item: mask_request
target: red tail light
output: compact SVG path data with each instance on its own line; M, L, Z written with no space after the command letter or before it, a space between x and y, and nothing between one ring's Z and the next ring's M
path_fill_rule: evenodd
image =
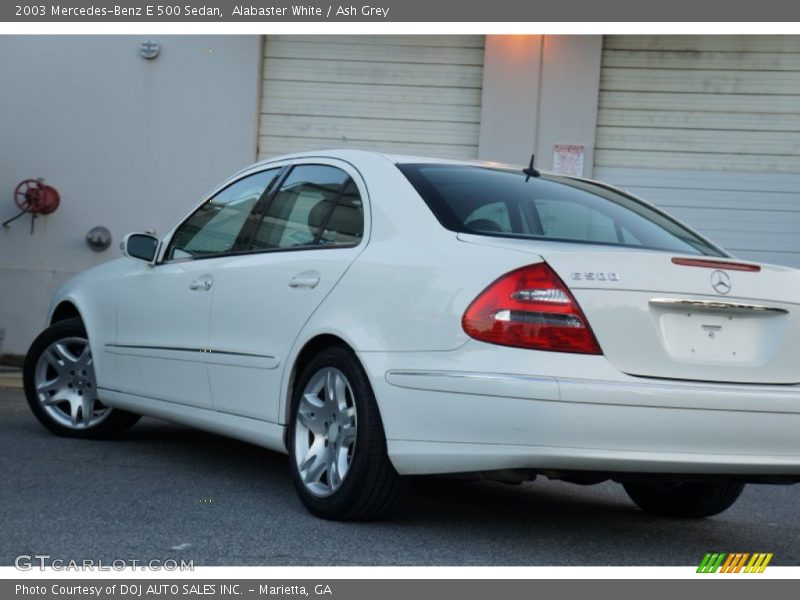
M545 262L521 268L506 274L490 285L473 301L462 318L462 326L470 337L489 343L524 348L553 351L592 354L603 354L579 306L557 274Z

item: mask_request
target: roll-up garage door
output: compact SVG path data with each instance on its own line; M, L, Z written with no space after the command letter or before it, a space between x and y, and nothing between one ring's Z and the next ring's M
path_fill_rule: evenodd
M384 151L469 159L477 157L483 71L484 36L301 36L270 36L266 37L259 136L259 158L265 158L289 152L338 147L366 148Z
M619 185L660 205L742 258L800 267L800 36L605 36L604 41L594 176Z

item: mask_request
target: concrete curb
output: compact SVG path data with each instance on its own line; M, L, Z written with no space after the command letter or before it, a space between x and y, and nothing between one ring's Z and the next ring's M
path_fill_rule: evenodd
M0 373L0 389L23 389L22 377L21 373Z

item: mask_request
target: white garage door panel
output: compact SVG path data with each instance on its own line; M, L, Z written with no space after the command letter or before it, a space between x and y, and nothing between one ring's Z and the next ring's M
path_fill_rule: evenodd
M319 116L373 118L382 118L389 111L396 119L414 119L420 121L449 121L468 123L474 123L480 116L480 108L474 105L436 104L435 100L442 101L440 97L432 98L430 102L426 102L425 112L419 110L418 106L408 105L408 99L404 102L398 102L398 98L390 99L379 99L370 93L370 102L356 104L345 98L334 98L308 102L307 107L310 113ZM262 105L266 113L291 115L298 107L296 98L268 96ZM369 88L361 94L369 94Z
M754 233L761 234L765 233L788 234L796 236L796 232L800 231L800 212L776 211L762 211L755 223L751 210L728 209L722 212L717 209L688 207L670 207L669 212L683 220L699 223L708 223L705 227L706 231L722 231L739 234L744 230L750 234Z
M627 186L652 189L673 189L754 192L760 193L767 192L777 192L797 194L798 189L796 176L784 174L740 173L717 172L709 173L694 171L647 171L607 168L602 171L615 177L624 177Z
M597 131L606 144L631 150L675 151L680 147L680 152L698 152L706 154L734 151L738 154L759 155L776 155L781 156L797 154L800 165L800 136L798 132L744 130L711 130L681 128L621 127L608 127L600 126Z
M620 150L604 150L600 153L596 152L595 166L634 165L638 168L661 168L706 170L721 169L736 171L745 171L749 169L757 168L761 171L790 172L797 169L798 158L794 156L759 156L755 159L753 155L743 154L731 154L724 152L719 152L712 155L699 153Z
M354 106L370 106L377 101L392 104L408 105L408 109L417 110L420 117L428 116L428 107L441 108L455 107L456 111L466 108L480 112L481 89L448 88L424 86L381 86L366 84L353 84L325 83L324 94L320 92L322 86L317 82L273 81L269 80L264 83L263 89L262 108L268 108L273 99L291 100L297 102L308 103L314 106L332 106L338 103ZM424 105L425 110L420 110L420 105Z
M797 95L788 94L756 95L726 94L728 95L690 93L680 93L641 91L637 92L605 90L600 98L600 109L611 109L636 110L642 107L655 111L686 111L687 113L712 110L716 112L731 113L761 113L796 114L798 110L798 102Z
M595 177L601 180L611 182L657 205L710 238L736 256L750 260L800 267L800 175L782 174L689 171L654 169L633 169L607 167L595 169Z
M666 51L673 50L688 53L723 51L728 52L734 51L747 52L796 52L797 36L769 35L751 35L743 36L721 35L698 36L690 35L636 36L617 35L604 38L604 48L608 50L635 50Z
M281 138L267 137L259 147L260 155L264 157L275 156L286 153L307 151L311 149L324 149L334 147L352 147L366 149L373 149L394 154L407 154L425 156L433 156L445 158L460 159L472 150L472 146L447 146L439 144L433 144L385 141L379 142L368 142L360 141L355 143L339 140L333 143L330 138L301 137L293 138Z
M375 38L362 38L358 36L336 36L334 43L330 36L304 36L301 41L291 37L271 36L277 42L271 50L271 57L298 59L317 59L322 52L329 60L346 60L362 62L381 61L381 56L373 57L370 52L376 45ZM436 48L436 59L438 64L469 64L481 67L483 59L483 45L479 39L475 40L470 36L448 36L447 40L438 40L431 46ZM420 36L398 36L388 40L381 38L378 45L383 48L391 45L391 57L394 61L412 63L420 59L420 47L425 47L428 40ZM448 47L445 43L454 44ZM310 47L311 42L316 45Z
M386 47L386 45L443 48L484 48L483 36L467 35L449 35L445 36L429 35L395 35L389 36L367 35L303 35L299 36L289 35L271 35L271 39L282 44L289 43L330 43L360 46L364 45Z
M677 51L643 52L639 50L617 50L607 54L604 63L606 67L671 69L726 70L756 69L771 70L795 70L800 69L800 57L793 53L779 52L717 52L707 51L703 52L702 62L686 62L686 52Z
M595 160L599 167L627 167L797 173L800 169L800 36L605 36Z
M773 251L765 251L763 252L754 250L746 252L740 252L739 256L751 261L764 264L770 264L800 268L800 263L795 252L787 252L785 253Z
M763 112L741 113L725 112L714 112L699 110L685 113L679 110L646 110L600 109L598 117L608 127L636 127L679 128L730 130L735 130L741 127L743 118L747 121L748 126L757 131L796 132L800 131L800 113L790 114L771 114ZM794 140L795 134L789 139ZM798 109L795 103L794 110Z
M797 210L793 205L797 198L796 194L780 192L771 190L765 194L765 190L751 191L708 190L702 189L659 188L649 187L645 184L638 186L629 182L628 188L647 189L647 200L663 207L676 208L691 208L698 211L712 211L715 218L725 218L733 212L738 211L744 214L756 211L764 214L777 211ZM724 208L724 212L719 211Z
M752 71L744 78L741 71L678 69L626 69L610 68L602 70L601 89L638 91L645 90L656 92L710 93L719 94L760 94L764 93L789 94L796 93L800 87L800 73L793 71Z
M435 136L438 142L451 145L469 145L472 141L472 129L467 125L444 122L395 119L382 123L379 127L375 127L371 119L358 118L324 117L301 115L287 115L271 124L264 123L259 133L264 136L271 135L281 137L307 134L336 139L351 137L355 139L380 142L389 139L396 142L413 142L428 136Z
M740 257L800 267L800 36L605 36L595 155L595 176L622 186L668 210Z
M285 81L312 81L316 83L334 83L397 86L430 86L454 88L480 88L482 81L482 66L460 65L456 70L450 65L443 65L412 63L397 63L385 61L344 61L332 60L327 57L323 60L289 59L268 57L265 63L265 71L271 79Z
M754 230L744 231L733 231L711 227L705 227L707 234L715 239L721 246L729 248L737 248L733 252L740 254L746 252L759 251L763 240L763 234L768 233L771 238L771 252L778 252L787 253L795 250L798 242L798 236L796 232L776 232L767 227L767 232Z
M336 147L349 146L359 148L373 149L393 154L408 154L424 156L435 156L446 158L458 159L470 151L472 147L448 146L437 144L412 143L404 142L390 142L372 143L362 142L349 144L338 140ZM311 149L324 149L333 147L331 140L327 138L267 138L260 147L261 156L267 157L294 152L302 152Z
M259 138L259 158L289 152L342 146L377 149L393 152L414 152L454 158L475 158L477 153L483 71L483 36L268 36L266 40Z

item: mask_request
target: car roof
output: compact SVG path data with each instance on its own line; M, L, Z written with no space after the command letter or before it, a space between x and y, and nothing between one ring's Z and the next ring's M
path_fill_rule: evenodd
M379 157L397 165L406 164L441 164L460 165L520 171L524 168L521 164L514 164L496 161L478 160L464 160L436 157L390 153L386 153L373 150L350 148L329 148L323 149L283 154L259 161L240 170L231 177L229 181L245 173L276 162L304 158L329 158L338 159L348 162L355 162L366 156ZM620 192L624 191L604 182L590 178L561 174L546 170L539 169L540 174L566 179L571 179L596 184Z
M464 160L426 156L386 153L373 150L350 148L330 148L283 154L259 161L237 172L231 179L237 177L243 173L274 162L290 160L301 158L331 158L343 160L347 162L354 162L365 156L380 157L394 164L443 164L460 165L520 171L524 168L521 164L514 164L496 161L478 160ZM564 179L570 179L599 185L606 188L621 192L628 193L612 185L592 178L561 174L546 170L538 169L542 175L553 176ZM648 203L639 198L642 202Z
M228 179L228 182L243 174L274 163L301 158L334 158L348 162L354 162L365 156L376 156L397 165L412 164L463 165L496 169L506 169L514 171L521 171L524 166L517 164L486 160L462 160L430 156L421 156L410 154L396 154L356 148L326 148L319 150L311 150L278 155L259 161L240 170ZM552 176L595 184L619 192L631 194L617 187L590 177L580 177L539 169L542 175ZM636 198L646 204L651 204L640 198Z
M272 157L256 163L253 167L271 163L277 161L316 157L337 158L344 160L355 160L366 155L381 157L395 164L446 164L469 165L499 168L507 168L518 169L522 166L498 162L474 160L462 160L436 157L378 152L379 151L347 148L331 148L325 149L291 153Z

